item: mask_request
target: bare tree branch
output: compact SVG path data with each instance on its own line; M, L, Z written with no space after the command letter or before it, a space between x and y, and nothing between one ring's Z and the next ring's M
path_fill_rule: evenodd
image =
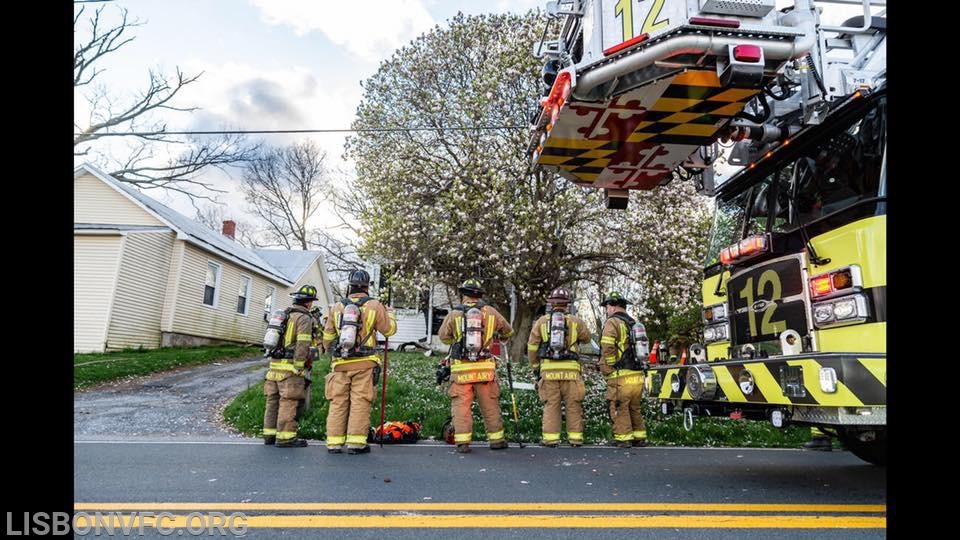
M329 182L325 164L326 154L312 142L308 141L265 152L261 157L248 163L245 168L242 179L242 190L249 205L248 210L260 219L266 227L265 235L291 250L295 246L305 250L309 248L309 220L318 209L324 198Z
M74 156L89 156L119 180L145 188L160 188L184 194L193 199L212 200L211 194L219 192L209 180L202 180L203 176L211 167L223 170L228 166L244 163L255 157L259 149L257 145L249 145L243 135L228 134L215 139L192 139L167 134L167 124L163 115L173 112L194 112L198 107L177 105L175 101L187 87L199 79L203 73L189 75L177 68L173 76L169 77L154 69L148 70L147 87L130 99L118 100L102 85L94 84L112 54L134 40L128 31L144 23L130 18L126 8L118 8L119 22L111 26L104 23L106 12L102 6L89 15L86 32L77 30L87 13L84 5L75 11L74 78L75 92L81 92L90 109L85 121L75 119ZM116 140L121 136L135 141L126 156L115 156L120 147L99 144L106 140ZM140 135L125 134L135 131Z

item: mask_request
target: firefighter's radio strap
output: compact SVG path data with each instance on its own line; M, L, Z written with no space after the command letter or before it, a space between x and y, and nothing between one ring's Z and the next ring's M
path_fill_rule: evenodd
M355 298L344 298L339 302L345 307L350 304L355 304L360 309L362 334L358 335L357 346L344 351L340 346L340 336L334 341L332 349L333 365L338 365L362 361L373 361L380 363L376 348L368 346L371 336L375 336L374 326L376 315L374 310L364 310L363 305L374 298L369 296ZM340 328L343 312L341 311L334 314L335 318L335 327Z

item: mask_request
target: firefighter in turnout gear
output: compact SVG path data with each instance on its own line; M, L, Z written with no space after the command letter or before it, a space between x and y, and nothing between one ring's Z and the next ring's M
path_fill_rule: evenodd
M297 419L298 406L306 397L307 386L305 382L305 374L311 370L313 361L311 349L313 324L315 320L310 311L313 301L317 300L317 289L310 285L305 285L292 294L294 305L290 308L283 340L282 358L271 358L264 385L266 400L263 431L265 444L274 444L278 447L307 447L307 441L297 437L298 424Z
M488 350L497 332L503 338L510 338L514 332L508 321L494 308L481 299L485 291L477 279L466 279L459 289L462 296L462 305L455 306L444 319L437 335L443 343L450 345L450 355L451 385L449 391L457 451L461 453L469 453L472 439L473 423L471 408L475 393L480 408L490 449L494 450L507 448L499 403L500 387L496 377L496 362Z
M646 359L637 354L631 333L636 323L626 312L626 306L630 303L618 292L610 292L600 304L605 307L607 318L602 329L600 370L607 380L606 398L613 425L613 432L617 447L647 446L647 434L641 409L644 374L641 363Z
M583 413L582 402L585 396L585 390L578 353L580 343L590 343L591 337L586 324L582 319L568 313L568 307L571 300L571 293L562 287L553 290L547 300L551 312L538 319L533 325L527 347L528 359L537 380L538 395L544 404L542 420L542 435L544 447L559 447L561 432L561 406L565 406L568 441L573 448L583 445Z
M362 454L370 451L367 441L370 424L370 418L381 368L381 360L377 353L377 331L388 338L397 332L396 314L377 300L368 295L370 276L365 270L354 270L348 277L348 296L331 307L323 332L323 349L331 353L331 372L325 377L325 396L330 402L326 425L327 434L326 445L329 453L341 453L345 444L348 454Z

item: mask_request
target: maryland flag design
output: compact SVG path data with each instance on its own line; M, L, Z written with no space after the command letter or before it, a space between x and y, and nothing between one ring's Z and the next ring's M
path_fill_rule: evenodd
M601 103L569 101L561 110L535 162L543 166L557 169L560 174L574 182L598 188L651 190L701 146L712 143L720 127L743 109L744 105L757 93L758 89L722 88L715 71L687 71L633 90Z

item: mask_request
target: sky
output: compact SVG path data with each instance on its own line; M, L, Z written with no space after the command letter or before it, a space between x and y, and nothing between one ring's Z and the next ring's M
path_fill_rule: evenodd
M200 107L194 113L172 113L164 117L170 130L246 129L251 130L308 129L348 129L362 96L361 82L375 73L380 63L406 43L460 12L467 14L521 12L546 6L546 0L183 0L114 0L105 2L81 4L89 13L102 6L108 22L116 21L121 7L143 25L131 29L135 39L104 59L99 79L117 99L130 98L146 86L151 68L171 76L177 68L188 74L203 73L199 80L182 91L178 105ZM310 137L326 150L330 166L350 171L350 164L341 161L346 133L302 135L259 135L267 145L283 146ZM217 197L226 205L227 217L242 218L243 198L237 193L238 179L216 174L207 178L230 193ZM190 217L195 213L186 198L152 189L148 194ZM86 101L77 93L74 100L75 118L84 118L87 112ZM844 16L860 8L825 6L825 10L842 10ZM778 6L792 2L778 0Z
M189 74L203 73L199 80L183 90L179 105L200 107L195 113L174 113L164 116L170 130L252 129L256 130L349 128L362 96L361 81L373 75L382 60L389 58L393 51L461 11L466 14L522 12L544 6L545 0L365 0L361 2L299 0L116 0L109 2L82 4L88 12L102 6L109 22L118 21L119 7L128 9L128 17L144 24L131 30L136 39L105 58L98 80L109 88L111 95L126 99L146 87L150 68L171 75L178 68ZM265 144L282 146L311 137L326 151L332 167L350 167L341 161L346 134L262 135ZM238 181L216 176L215 184L234 193L217 197L233 212L243 207L242 197L236 192ZM192 217L194 212L185 197L150 189L149 195ZM83 97L75 92L75 118L84 118L89 110Z

